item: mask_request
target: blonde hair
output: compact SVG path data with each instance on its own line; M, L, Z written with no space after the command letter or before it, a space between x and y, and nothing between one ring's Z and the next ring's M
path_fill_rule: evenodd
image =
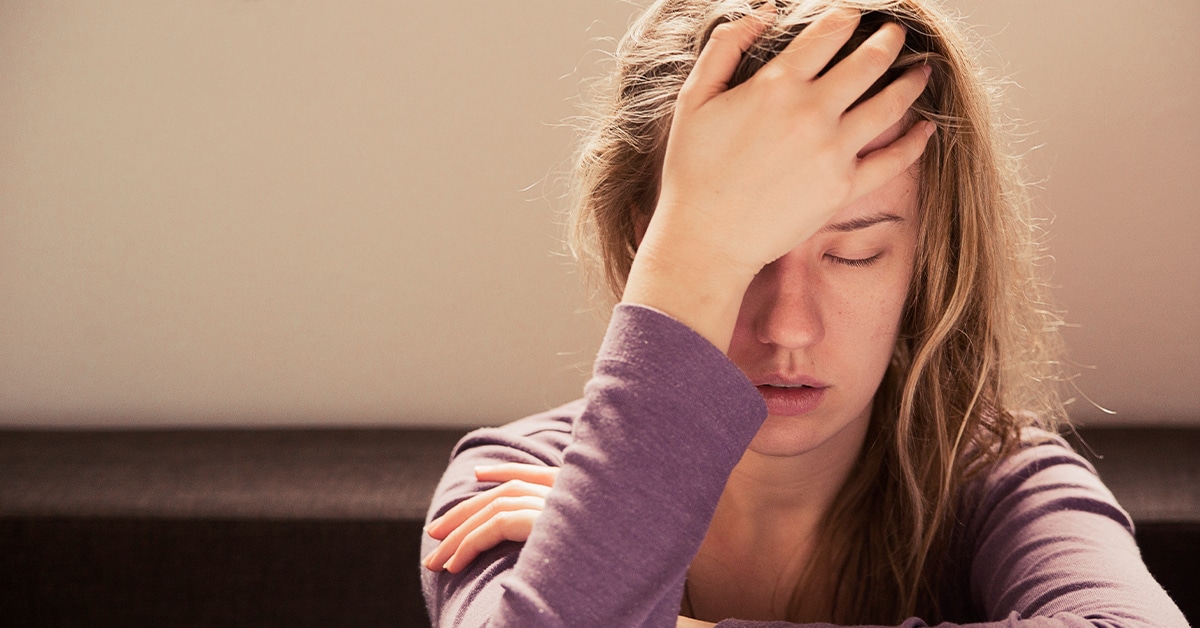
M822 525L822 541L790 606L791 621L814 620L800 594L818 587L832 606L820 612L822 619L851 623L895 623L918 612L937 619L936 576L953 534L954 517L965 481L1017 448L1024 428L1033 425L1054 429L1065 416L1058 390L1059 320L1048 305L1037 271L1037 233L1016 159L991 107L998 93L978 69L957 24L936 5L923 0L775 0L779 20L745 56L730 85L744 82L816 16L838 5L864 10L861 26L839 56L851 51L886 20L907 26L906 49L872 91L876 91L908 67L924 63L934 67L930 84L912 109L915 116L934 121L938 129L923 154L920 169L920 227L914 273L893 358L876 396L870 430L859 464ZM759 3L740 0L659 0L637 21L619 45L611 77L598 88L592 125L585 132L574 175L572 251L604 278L613 299L619 298L636 249L637 225L654 211L660 170L676 96L713 27L750 12Z

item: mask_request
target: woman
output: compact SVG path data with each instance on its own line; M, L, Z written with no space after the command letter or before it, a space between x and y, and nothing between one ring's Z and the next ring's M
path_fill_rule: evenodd
M991 622L1015 626L1035 616L1040 625L1187 625L1142 564L1126 516L1086 464L1050 432L1064 413L1053 388L1057 335L1031 268L1035 250L1019 187L991 123L988 96L950 22L924 0L735 3L716 0L659 0L622 41L609 97L583 148L577 174L579 251L599 258L613 293L620 298L583 399L553 411L469 435L459 444L431 506L423 574L431 614L438 625L662 626L692 618L734 626L766 621L861 623Z

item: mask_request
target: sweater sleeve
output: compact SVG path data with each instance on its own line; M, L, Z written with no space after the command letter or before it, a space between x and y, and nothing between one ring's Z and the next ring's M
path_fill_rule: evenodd
M674 626L686 571L703 538L729 474L767 415L765 405L749 381L719 350L683 324L647 307L620 305L615 310L561 461L561 471L525 546L507 542L486 553L461 574L422 572L425 594L435 626ZM472 466L496 458L554 465L555 453L530 447L493 447L492 453L466 452L461 445L430 506L430 519L486 487L469 480ZM423 552L433 549L427 538Z
M1187 620L1146 568L1135 542L1132 521L1089 465L1060 439L1046 434L1036 443L1000 463L984 485L971 527L973 543L970 576L972 602L987 618L1000 620L1015 611L1023 617L1061 618L1061 625L1187 627Z
M967 492L963 514L967 531L960 550L965 554L967 603L962 605L971 609L967 624L943 623L940 627L1104 627L1187 628L1187 620L1146 568L1133 537L1133 524L1091 467L1060 439L1042 431L1037 443L1000 462L989 475ZM746 622L729 620L717 624L721 628L780 628L795 624ZM904 628L922 628L929 624L913 617L900 625Z

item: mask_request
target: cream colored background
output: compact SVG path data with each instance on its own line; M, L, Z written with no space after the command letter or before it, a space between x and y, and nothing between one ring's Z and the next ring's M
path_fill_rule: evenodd
M502 422L577 397L601 332L558 241L559 176L570 153L572 132L560 123L576 112L574 98L637 7L617 0L529 0L501 3L279 0L0 2L0 425L177 425L358 424L469 425ZM1056 216L1051 243L1058 299L1075 325L1067 337L1076 362L1095 366L1078 380L1083 392L1119 413L1109 419L1082 401L1074 414L1086 423L1200 423L1200 257L1197 253L1200 142L1200 5L1192 0L957 0L995 50L991 61L1018 83L1010 99L1028 126L1033 172L1046 178L1038 203Z

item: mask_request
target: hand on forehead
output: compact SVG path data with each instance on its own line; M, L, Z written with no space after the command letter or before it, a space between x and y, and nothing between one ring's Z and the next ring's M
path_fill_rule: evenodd
M904 135L912 126L917 120L916 115L910 112L862 148L859 152L857 156L861 158L876 150L886 147Z

